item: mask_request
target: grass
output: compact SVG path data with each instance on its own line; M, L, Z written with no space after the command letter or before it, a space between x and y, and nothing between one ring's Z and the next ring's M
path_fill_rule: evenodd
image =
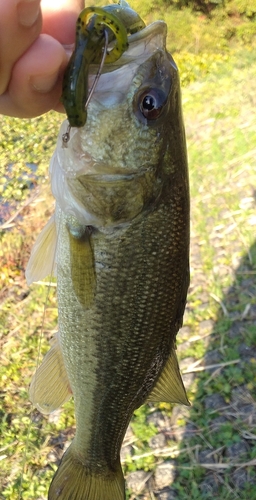
M199 15L187 10L179 13L164 9L169 25L168 45L173 49L179 39L174 56L180 66L183 85L183 103L189 155L192 211L191 220L191 284L183 326L178 337L178 353L192 407L186 408L165 404L144 406L136 412L125 440L126 452L123 465L128 481L131 473L142 470L147 473L139 491L130 489L127 497L144 499L165 498L164 493L180 500L235 499L256 499L255 469L256 451L256 323L255 173L256 110L256 55L241 38L228 42L224 35L219 48L215 44L215 28L219 21L217 14L211 22L204 18L198 23ZM46 350L57 322L57 307L54 287L35 284L28 288L24 279L24 270L33 240L53 211L53 201L49 192L48 166L62 117L54 113L34 120L18 120L1 117L0 148L0 191L7 204L1 208L0 259L1 264L0 313L0 499L17 500L20 491L23 500L42 500L46 498L49 483L61 454L73 437L75 428L72 402L65 404L64 408L49 418L44 417L30 407L27 392L30 380L38 361L38 350L40 341L40 359ZM164 461L172 461L176 477L163 488L156 487L154 473ZM160 434L164 435L165 445L154 447L152 443ZM29 168L30 163L38 165L36 173ZM191 34L197 27L199 34L193 38ZM177 29L171 27L178 16ZM227 23L222 27L223 33L230 27ZM173 42L169 37L174 29ZM157 14L150 12L151 20ZM43 316L44 327L41 335Z

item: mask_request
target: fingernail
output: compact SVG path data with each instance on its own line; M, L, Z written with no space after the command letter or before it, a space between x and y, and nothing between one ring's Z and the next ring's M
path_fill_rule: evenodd
M33 88L39 92L41 92L45 93L50 91L55 85L58 79L58 73L52 73L54 74L44 75L38 75L33 77L32 76L30 81Z
M68 58L69 60L74 50L75 44L73 43L71 44L63 44L63 47L65 51Z
M39 0L24 0L17 4L17 10L18 14L19 22L22 26L31 27L36 21L39 15L40 11L40 5L38 1Z

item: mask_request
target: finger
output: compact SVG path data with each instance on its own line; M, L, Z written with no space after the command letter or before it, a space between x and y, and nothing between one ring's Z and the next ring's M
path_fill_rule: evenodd
M84 0L42 0L41 4L43 15L43 24L42 31L54 37L61 43L65 45L73 43L75 40L75 27L77 18L80 12L84 7Z
M59 109L59 101L62 89L62 76L67 63L67 56L65 50L59 42L48 35L42 34L19 60L14 67L10 84L7 92L0 97L0 108L2 113L22 118L30 118L44 113L56 107Z
M41 19L40 4L40 0L1 0L0 3L0 94L2 94L7 88L13 66L15 62L28 48L35 40L40 33L42 21Z

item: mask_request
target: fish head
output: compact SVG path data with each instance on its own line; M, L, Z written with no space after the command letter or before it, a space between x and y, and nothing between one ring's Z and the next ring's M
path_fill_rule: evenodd
M129 222L145 210L153 210L160 198L167 179L177 166L178 142L180 138L184 141L184 134L181 115L179 78L176 64L166 49L166 23L159 21L131 36L129 50L114 64L107 68L101 77L88 107L88 114L85 126L78 129L71 129L71 137L67 148L61 147L62 128L57 149L51 168L53 193L64 212L74 215L82 223L104 226L114 226Z

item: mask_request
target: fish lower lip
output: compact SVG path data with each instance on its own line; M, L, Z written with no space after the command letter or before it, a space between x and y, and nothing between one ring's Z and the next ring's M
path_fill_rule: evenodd
M142 176L149 172L152 168L143 168L138 171L134 172L132 172L120 173L120 171L116 171L115 173L114 169L111 173L95 173L85 174L86 178L90 181L94 182L95 181L104 181L109 182L114 181L116 182L124 180L131 180Z
M108 182L122 180L130 180L142 174L141 173L139 174L138 172L136 173L132 173L122 174L118 173L104 174L90 174L86 176L88 180L95 181L104 181Z

